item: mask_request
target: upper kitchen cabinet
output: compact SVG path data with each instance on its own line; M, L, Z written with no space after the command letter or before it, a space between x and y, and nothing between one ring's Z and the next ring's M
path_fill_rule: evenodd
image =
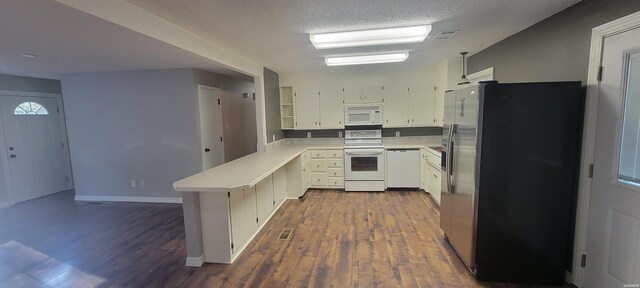
M295 104L295 129L316 129L320 128L319 124L320 120L319 113L319 96L320 92L317 88L310 86L301 86L294 91Z
M409 101L408 102L409 124L413 127L418 127L435 126L434 115L434 103L434 87L430 82L425 79L415 79L409 88L408 97Z
M323 129L340 129L344 128L344 109L343 92L340 87L327 85L322 87L320 90L319 99L319 113L320 117L319 122L319 127Z
M379 103L382 102L383 94L382 85L378 84L359 84L357 85L353 84L351 85L347 85L343 88L344 98L344 103L349 104Z
M457 84L462 74L462 58L454 58L450 59L446 59L436 64L435 82L433 104L433 120L434 126L442 127L443 123L444 109L444 96L446 91L457 89Z
M290 130L295 128L295 121L294 94L293 87L289 86L285 87L280 87L280 105L281 125L281 129L286 130Z
M384 85L383 96L383 127L407 127L410 125L410 121L408 113L409 105L409 89L407 81L402 80L392 81Z

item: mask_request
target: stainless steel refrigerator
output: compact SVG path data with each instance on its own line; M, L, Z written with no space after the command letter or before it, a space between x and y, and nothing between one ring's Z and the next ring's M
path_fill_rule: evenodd
M563 284L565 270L570 270L571 261L584 100L579 82L527 83L501 83L490 81L478 85L445 93L444 110L442 166L442 190L440 226L449 242L478 280L534 284Z

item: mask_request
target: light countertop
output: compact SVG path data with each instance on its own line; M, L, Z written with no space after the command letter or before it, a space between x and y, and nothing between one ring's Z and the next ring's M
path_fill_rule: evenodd
M173 183L175 191L184 192L225 192L237 189L252 187L270 175L307 150L312 149L344 149L344 138L332 138L330 139L286 139L270 145L266 148L267 152L257 152L191 176ZM399 149L422 148L428 149L429 146L437 146L441 144L441 136L430 136L426 137L395 137L383 138L383 143L386 149Z

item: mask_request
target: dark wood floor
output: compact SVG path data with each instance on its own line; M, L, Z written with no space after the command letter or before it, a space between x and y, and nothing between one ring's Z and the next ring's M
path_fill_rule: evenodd
M439 211L427 194L419 192L354 193L328 190L308 192L303 200L288 200L241 255L232 265L206 264L200 268L184 267L185 257L184 231L181 205L170 204L104 203L73 202L73 192L65 192L22 203L0 210L0 287L516 287L520 286L475 281L443 237L438 225ZM284 227L295 228L289 240L276 240Z

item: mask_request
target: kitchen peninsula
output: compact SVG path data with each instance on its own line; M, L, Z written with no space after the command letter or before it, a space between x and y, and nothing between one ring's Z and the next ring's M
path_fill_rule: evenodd
M328 138L326 139L286 139L268 145L263 152L254 153L181 180L174 183L174 189L183 194L183 203L187 249L186 265L200 267L204 262L219 263L232 263L286 200L302 197L308 188L318 188L341 189L345 186L337 180L333 182L312 183L308 173L314 169L314 175L321 175L329 169L337 174L316 179L342 179L339 172L343 165L339 160L330 160L343 158L344 138ZM427 136L425 137L398 137L382 138L385 149L411 148L426 151L428 147L440 145L442 136ZM335 167L324 167L324 172L317 169L323 167L310 167L311 159L321 164L324 158Z

